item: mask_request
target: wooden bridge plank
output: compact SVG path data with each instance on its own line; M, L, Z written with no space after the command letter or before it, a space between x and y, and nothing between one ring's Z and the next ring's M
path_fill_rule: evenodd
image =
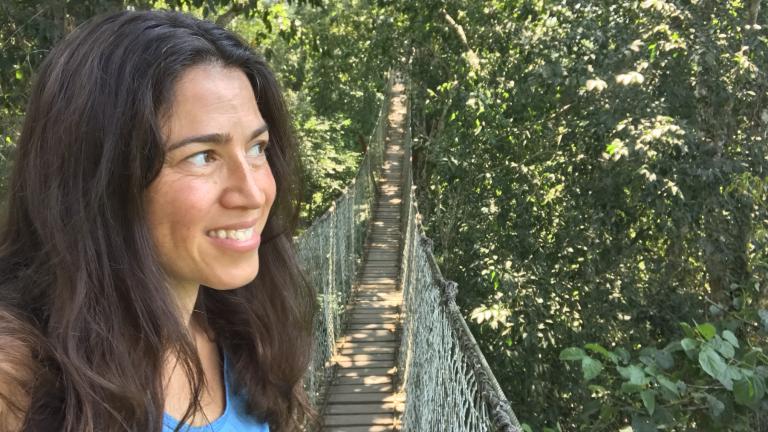
M364 368L340 368L337 372L337 377L357 377L376 376L380 376L393 375L395 372L394 368L384 368L380 367L374 368L370 367Z
M400 304L402 303L402 299L396 300L384 300L380 298L365 298L357 297L353 299L352 303L354 307L367 308L375 306L384 307L394 307L399 311Z
M388 403L374 403L356 404L352 405L348 404L329 404L325 412L330 415L341 414L353 415L356 414L370 414L393 413L395 409L395 403L386 402Z
M324 428L321 430L324 432L394 432L394 426L373 425L371 426L336 426Z
M377 304L380 304L394 306L398 306L402 304L402 294L396 291L386 292L380 292L371 290L369 291L357 291L351 300L354 307L365 307L367 302L381 302Z
M367 361L387 361L391 363L389 364L394 364L395 356L394 350L391 352L367 353L356 351L351 352L353 353L343 354L338 354L334 356L333 360L338 362L347 361L354 361L358 362Z
M394 367L394 360L376 361L369 360L367 361L356 361L340 360L336 360L332 362L341 367L346 369L353 368L387 368Z
M394 413L388 413L373 414L350 414L330 415L325 418L324 425L326 427L369 427L373 425L381 426L385 425L391 427L394 423Z
M367 268L362 271L362 277L371 276L375 276L395 278L399 275L399 269L395 268Z
M346 393L352 394L371 393L391 392L394 390L391 383L385 383L383 384L362 384L340 385L334 384L330 389L331 393L341 394Z
M356 342L348 342L343 345L344 348L359 348L357 347L365 348L369 348L372 346L368 344L360 344ZM399 342L386 342L388 343L384 343L373 345L375 347L382 347L386 348L391 347L396 348L399 344Z
M397 324L399 320L399 315L390 316L384 318L373 316L367 315L369 316L353 316L349 321L350 324L367 324L381 322L389 324Z
M393 376L387 376L369 375L371 376L351 377L353 376L345 377L338 377L333 383L341 385L364 384L385 384L393 382Z
M386 294L390 294L402 292L401 290L397 289L398 283L360 283L357 287L357 292L372 293Z
M392 426L394 422L394 413L386 413L372 414L352 414L330 415L325 418L324 426L329 427L368 426L373 425L387 425Z
M339 354L344 355L371 354L389 354L394 355L397 348L397 345L385 346L380 345L370 346L360 346L358 345L353 347L346 344L339 350Z
M371 308L371 302L379 302L375 303L380 307L395 308L390 313L400 313L401 311L400 306L402 301L394 301L374 300L357 299L353 300L353 307L367 308Z
M358 393L360 394L336 393L331 392L328 399L329 403L347 403L351 404L374 403L395 402L395 397L392 392Z
M353 315L368 315L373 314L377 315L386 314L397 314L399 311L399 307L387 306L380 306L378 307L365 307L355 308L353 311Z

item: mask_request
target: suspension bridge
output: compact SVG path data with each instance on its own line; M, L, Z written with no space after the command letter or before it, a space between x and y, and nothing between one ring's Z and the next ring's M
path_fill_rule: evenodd
M313 361L305 383L309 394L322 416L320 430L329 432L428 431L490 431L521 432L521 427L461 314L455 300L457 285L443 278L432 253L431 240L424 235L414 194L411 166L410 112L406 78L400 74L390 73L376 126L369 140L369 146L355 178L327 212L297 239L300 261L317 290L320 309L315 325L316 342Z

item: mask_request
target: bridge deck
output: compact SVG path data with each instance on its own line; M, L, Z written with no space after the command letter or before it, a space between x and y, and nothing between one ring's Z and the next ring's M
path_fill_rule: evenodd
M367 241L365 258L351 306L346 333L340 340L339 355L333 358L337 365L336 377L330 388L323 416L323 432L397 431L396 420L403 407L395 390L396 358L399 342L399 318L403 294L398 288L401 237L400 233L401 175L405 115L404 86L398 83L391 89L393 96L390 108L383 173L378 186L379 191L371 230Z

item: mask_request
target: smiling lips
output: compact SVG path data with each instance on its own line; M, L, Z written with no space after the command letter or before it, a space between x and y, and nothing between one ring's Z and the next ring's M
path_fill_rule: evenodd
M227 230L223 229L213 230L208 231L207 234L209 237L221 239L228 239L240 241L244 241L249 240L253 237L254 230L253 226L249 228L235 230L231 229Z
M207 231L206 234L217 246L238 252L250 252L259 247L260 241L260 235L255 231L256 220L252 220L244 222L229 225Z

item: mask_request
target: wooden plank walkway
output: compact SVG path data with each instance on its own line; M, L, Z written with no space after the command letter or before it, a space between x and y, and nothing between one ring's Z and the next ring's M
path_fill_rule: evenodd
M363 432L396 431L398 414L402 412L402 404L395 390L396 361L399 344L399 326L402 292L398 289L401 245L400 225L401 183L405 109L403 84L397 82L391 90L393 94L390 108L383 173L378 185L378 195L371 229L366 246L366 255L352 302L346 333L340 340L339 355L334 358L337 368L336 377L329 390L323 415L323 432Z

